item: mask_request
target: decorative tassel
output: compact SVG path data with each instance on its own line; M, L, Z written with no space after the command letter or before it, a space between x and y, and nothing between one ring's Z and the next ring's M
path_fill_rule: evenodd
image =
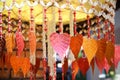
M18 25L19 27L16 33L16 42L18 51L17 55L20 56L21 56L22 52L24 48L24 41L23 36L21 30L21 23L22 25L21 20L21 9L19 9L18 13L19 11L19 21Z
M53 56L55 53L52 47L51 48L50 40L48 40L48 66L50 66L50 75L53 79L54 74L55 76L54 69L54 64L56 61L56 60ZM54 27L56 27L55 18L55 10L53 6L52 8L52 12L51 17L52 15L52 21L49 21L48 30L48 36L52 35L50 34L54 32L55 32L56 28ZM52 27L52 28L51 29L51 27Z
M30 60L31 64L35 65L36 63L36 41L35 28L34 20L32 12L33 12L33 8L31 6L30 11L30 19L31 17L30 24L30 29L29 36L27 37L29 37L30 51Z
M7 53L12 53L13 51L13 49L15 45L14 36L11 32L10 26L11 26L10 16L11 12L12 11L8 10L8 33L5 34L6 45Z

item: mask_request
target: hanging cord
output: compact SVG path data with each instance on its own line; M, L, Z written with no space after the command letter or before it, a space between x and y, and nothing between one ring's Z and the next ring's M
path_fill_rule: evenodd
M63 26L62 25L62 18L61 13L61 9L59 7L58 11L59 15L59 20L58 18L59 24L59 32L60 32L64 31L62 29Z
M73 12L74 17L73 21L74 19L73 23L74 25L73 24L74 30L74 35L77 33L76 28L77 30L76 21L76 11Z
M34 22L33 11L33 7L30 7L30 30L34 30Z
M10 16L11 12L12 11L8 10L8 33L12 32L11 31L11 27L10 29L11 23Z
M0 38L2 38L2 12L0 12Z
M106 40L109 40L109 36L108 33L109 35L108 26L108 20L106 20L104 21L105 27L105 31L104 36Z
M115 39L114 30L114 24L110 22L110 26L111 28L110 32L111 36L111 40L114 44L115 43Z
M2 12L4 9L5 5L5 1L3 1L3 7L4 8L0 9L0 38L2 38Z
M97 15L97 23L98 27L97 28L98 34L97 38L100 39L100 19Z
M90 17L91 16L87 15L87 19L88 31L88 38L90 38Z
M46 11L47 11L46 7L44 7L43 14L44 17L42 18L44 19L43 26L43 63L44 75L44 80L46 80L46 71L47 67L46 54L46 49L47 51L46 46L47 48L46 44L46 40L47 28L47 20Z
M21 31L21 27L22 23L21 18L21 8L19 8L18 13L19 13L19 17L18 26L19 27L18 30Z

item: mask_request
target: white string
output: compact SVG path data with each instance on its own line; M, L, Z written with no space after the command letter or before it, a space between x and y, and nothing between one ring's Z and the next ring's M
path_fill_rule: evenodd
M21 8L24 6L24 1L19 4L21 5L18 5L15 1L15 6L20 9Z
M35 1L32 5L29 0L26 0L27 5L31 7L33 7L37 5L38 4L38 0L35 0Z
M44 7L46 7L46 8L52 5L53 3L52 2L48 2L45 6L45 4L43 0L40 0L40 4Z

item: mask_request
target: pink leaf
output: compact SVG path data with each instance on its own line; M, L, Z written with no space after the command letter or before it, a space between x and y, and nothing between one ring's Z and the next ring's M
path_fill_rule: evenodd
M56 33L52 33L50 36L50 42L52 46L55 51L56 52L57 52L61 59L62 59L65 53L65 52L67 49L70 43L70 35L66 33L60 34Z
M19 31L17 31L16 34L16 41L18 52L18 56L20 56L21 55L24 48L24 41L22 33Z

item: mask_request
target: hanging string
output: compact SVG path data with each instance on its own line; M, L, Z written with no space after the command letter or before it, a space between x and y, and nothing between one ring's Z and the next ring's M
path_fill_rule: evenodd
M10 16L11 12L12 11L8 10L8 32L9 34L11 30L10 26L11 26Z
M91 16L87 15L87 19L88 31L88 38L90 38L90 17Z
M105 27L105 31L104 36L106 40L109 40L109 36L108 33L109 35L108 30L108 20L106 20L104 21Z
M44 80L46 80L46 71L47 67L46 54L46 49L47 51L46 46L47 48L46 43L47 45L46 41L47 37L46 39L47 35L47 20L46 11L47 11L46 7L44 7L43 12L43 17L44 15L43 20L44 18L43 27L43 64L44 68L43 66L44 72Z
M110 22L111 31L110 29L111 36L111 40L114 44L115 42L115 38L114 31L114 27L113 23Z
M2 38L2 12L0 12L0 38Z
M18 17L19 17L18 26L19 27L18 30L21 31L21 27L22 23L21 18L21 8L19 8L18 13L19 14Z
M98 28L97 26L98 34L97 38L100 39L100 20L98 16L97 17L97 22Z
M72 20L74 20L73 24L75 25L73 25L74 29L74 35L77 33L76 28L77 30L76 21L76 11L74 9L73 16L74 14L74 19Z
M59 7L58 11L59 15L59 21L58 19L59 23L59 32L60 32L64 31L62 29L63 26L62 25L62 18L61 13L61 9Z
M30 7L30 30L31 30L35 29L33 28L34 26L34 22L33 11L33 7Z

